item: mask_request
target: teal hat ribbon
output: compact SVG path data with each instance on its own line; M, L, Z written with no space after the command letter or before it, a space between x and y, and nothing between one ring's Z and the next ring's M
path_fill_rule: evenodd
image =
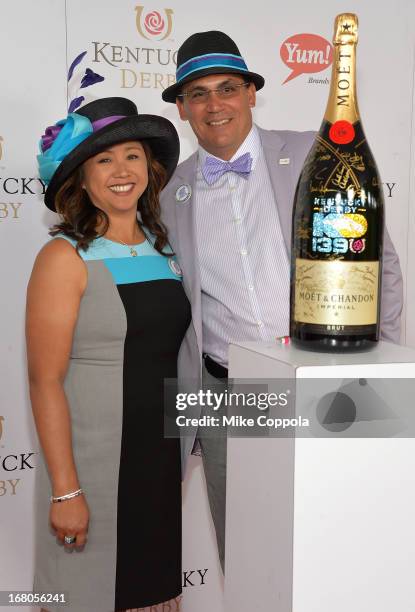
M67 118L59 121L53 126L47 128L39 143L40 153L37 157L40 177L43 182L48 185L57 169L65 157L90 135L94 131L92 123L87 117L74 113L70 113Z

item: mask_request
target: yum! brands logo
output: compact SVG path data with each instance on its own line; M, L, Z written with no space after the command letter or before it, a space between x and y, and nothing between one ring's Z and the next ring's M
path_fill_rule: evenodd
M171 34L173 21L173 10L169 8L163 9L162 13L156 10L147 10L144 6L138 5L136 8L136 24L139 35L146 39L159 41L164 40Z
M302 33L291 36L284 41L280 48L280 56L282 60L291 71L283 83L284 84L304 73L316 73L327 69L333 63L333 48L331 44L327 39L315 34ZM329 79L314 79L310 77L309 82L313 82L325 84L329 84Z

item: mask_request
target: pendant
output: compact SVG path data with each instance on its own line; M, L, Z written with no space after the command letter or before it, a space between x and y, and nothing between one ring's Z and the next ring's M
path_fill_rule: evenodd
M132 257L136 257L137 255L137 251L132 247L130 247L130 253Z

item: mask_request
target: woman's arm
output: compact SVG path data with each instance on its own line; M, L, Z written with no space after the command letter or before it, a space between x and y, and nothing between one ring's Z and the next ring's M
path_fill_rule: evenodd
M52 482L52 495L59 496L72 492L80 488L72 451L70 414L63 386L68 364L74 328L76 323L81 298L86 286L87 274L85 265L72 246L64 239L56 239L47 244L41 251L36 260L28 287L26 327L29 381L32 407L38 434ZM60 540L66 535L77 535L77 546L84 543L88 521L88 511L84 497L80 496L71 500L51 505L51 522Z

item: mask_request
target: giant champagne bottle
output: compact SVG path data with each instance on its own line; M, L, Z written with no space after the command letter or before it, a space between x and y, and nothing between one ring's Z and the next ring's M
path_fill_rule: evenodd
M295 344L310 350L339 352L364 350L376 345L379 335L381 264L384 216L382 188L375 162L365 137L359 113L356 92L356 49L358 34L358 20L354 14L342 14L336 17L334 36L334 60L328 104L320 130L304 164L297 187L293 209L291 279L290 334Z

